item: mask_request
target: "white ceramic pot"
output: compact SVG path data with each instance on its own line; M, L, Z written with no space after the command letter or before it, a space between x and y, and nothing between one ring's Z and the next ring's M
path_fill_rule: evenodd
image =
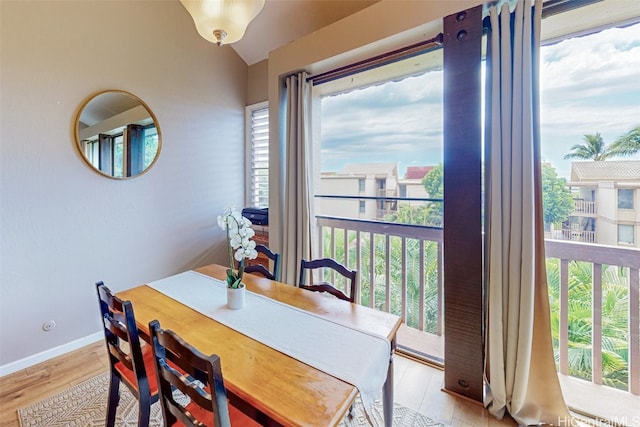
M236 310L243 308L245 304L245 300L246 288L243 282L239 288L227 288L227 304L228 308Z

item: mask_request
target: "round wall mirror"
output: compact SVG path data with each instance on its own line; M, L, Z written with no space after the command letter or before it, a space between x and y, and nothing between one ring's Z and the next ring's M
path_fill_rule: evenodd
M118 90L109 90L92 95L82 103L75 122L75 132L76 144L81 155L88 165L102 175L115 179L125 179L134 177L144 173L156 162L161 148L161 132L156 118L151 110L141 99L130 93Z

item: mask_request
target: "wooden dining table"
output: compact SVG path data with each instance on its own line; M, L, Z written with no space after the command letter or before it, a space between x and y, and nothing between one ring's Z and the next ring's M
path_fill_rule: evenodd
M358 389L353 385L317 369L234 330L146 285L118 292L118 297L132 302L141 336L148 340L149 322L158 319L163 329L171 329L192 345L205 354L216 354L220 356L225 384L230 402L263 425L272 426L335 426L341 422L358 394ZM359 330L387 338L391 344L386 380L382 390L385 426L392 426L393 406L393 358L397 333L402 321L400 317L303 289L250 274L245 274L243 278L247 290ZM199 273L222 280L226 278L226 267L213 264L193 270ZM335 362L341 363L338 355Z

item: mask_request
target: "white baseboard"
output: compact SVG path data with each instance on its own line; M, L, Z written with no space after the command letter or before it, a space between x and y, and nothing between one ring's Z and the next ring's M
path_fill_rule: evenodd
M68 343L16 361L0 366L0 377L7 375L61 355L73 351L102 339L104 339L104 333L101 331Z

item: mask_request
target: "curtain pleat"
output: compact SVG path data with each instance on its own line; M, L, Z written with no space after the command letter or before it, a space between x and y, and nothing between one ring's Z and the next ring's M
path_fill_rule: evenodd
M301 72L286 77L286 145L284 199L282 238L282 261L281 280L285 283L296 284L298 279L297 272L300 260L304 258L311 259L312 242L316 233L315 220L312 216L313 208L313 170L311 132L309 128L311 111L311 86L307 81L307 72Z
M533 8L521 0L516 3L514 12L510 13L508 3L503 4L500 11L494 6L489 9L491 32L488 42L487 65L486 165L487 243L487 306L485 352L485 374L487 389L484 403L494 416L501 418L508 412L521 426L542 423L568 425L569 413L563 399L556 371L552 345L544 247L539 150L538 70L541 0L536 0Z

